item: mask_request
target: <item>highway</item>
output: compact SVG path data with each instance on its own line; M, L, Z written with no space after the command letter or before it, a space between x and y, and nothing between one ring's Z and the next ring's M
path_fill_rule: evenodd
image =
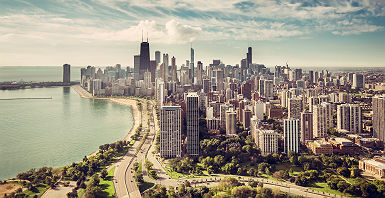
M158 160L158 155L152 153L155 149L155 135L159 128L158 123L156 120L156 110L153 106L153 101L149 102L150 115L149 126L147 124L147 108L143 107L142 122L143 130L141 135L143 136L149 127L150 130L146 139L140 150L135 150L140 144L140 140L136 141L134 145L129 150L127 154L120 161L115 164L116 167L114 175L114 181L117 197L122 198L130 197L131 198L141 197L141 195L135 181L134 176L133 164L136 162L142 161L142 169L144 173L144 180L150 182L163 185L167 187L170 186L176 187L188 180L193 186L199 186L214 187L218 185L220 180L225 177L209 177L185 179L171 179L164 170L161 164ZM318 198L327 197L341 197L333 194L323 193L319 191L313 190L293 184L289 182L283 182L255 177L247 177L231 176L237 178L241 181L247 182L251 179L262 182L266 188L278 189L283 192L287 192L291 194L300 195L306 197L314 197ZM154 180L147 176L144 164L146 158L153 163L153 169L158 172L159 180Z

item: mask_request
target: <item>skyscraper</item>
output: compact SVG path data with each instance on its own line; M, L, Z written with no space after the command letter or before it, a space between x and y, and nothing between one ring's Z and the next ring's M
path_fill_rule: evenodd
M290 98L288 104L288 118L300 119L300 117L302 110L302 99L300 98Z
M155 51L155 57L156 65L158 66L160 63L160 59L161 61L160 57L160 53L161 55L160 51Z
M187 135L187 154L196 156L199 155L199 149L200 145L199 136L199 98L196 92L191 92L187 94L186 99L186 109L187 107L186 113Z
M181 106L161 106L160 123L160 156L166 158L181 157L182 151L181 147L182 141L181 134L182 136L181 118L182 120L181 110Z
M168 54L163 54L163 75L162 77L165 82L168 82L169 70L168 72L169 61Z
M313 106L313 137L325 137L327 133L327 129L331 127L333 127L332 106L330 103L324 102L323 103L316 105Z
M246 67L249 68L252 63L252 47L248 47L247 59L245 60L247 60L247 64Z
M140 68L140 55L135 55L134 58L134 78L137 82L140 78L139 72Z
M190 66L191 74L192 84L194 84L194 50L191 46L191 53Z
M140 59L139 76L139 80L143 80L144 78L144 72L147 72L145 71L150 70L150 57L149 48L148 37L146 43L145 41L144 43L142 39L142 41L140 49Z
M385 97L383 96L376 96L372 98L373 118L373 135L374 137L379 139L384 142L385 142Z
M177 81L177 75L176 60L174 56L171 58L171 73L172 81L175 82Z
M364 88L364 78L363 74L359 74L355 73L353 75L353 80L352 89L359 89Z
M235 135L236 133L236 112L232 109L234 108L230 108L228 109L230 110L226 111L226 135Z
M196 80L198 82L194 82L198 85L202 85L202 81L203 69L203 65L201 61L198 61L197 64L197 73L196 71L197 75Z
M301 133L300 138L302 143L306 143L307 140L312 140L313 138L313 113L309 112L302 112L301 115Z
M361 109L359 105L357 104L343 104L338 106L337 107L337 129L342 130L346 130L350 132L356 133L360 133L362 129L361 113Z
M299 147L299 138L300 140L299 134L299 130L300 126L299 121L298 119L285 119L284 122L284 139L285 149L284 149L286 153L289 153L289 151L293 151L296 153L298 153Z
M63 67L63 83L70 83L70 65L68 64L64 64Z

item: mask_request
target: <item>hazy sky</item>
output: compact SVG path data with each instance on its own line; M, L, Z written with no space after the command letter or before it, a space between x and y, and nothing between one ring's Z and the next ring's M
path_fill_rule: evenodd
M189 1L167 0L86 0L82 1L70 0L0 0L0 65L61 65L65 63L80 66L91 65L100 66L120 64L133 66L133 56L139 53L139 46L142 31L149 36L151 59L154 59L154 51L157 50L175 57L179 66L189 58L191 41L195 52L195 61L200 60L206 65L214 59L220 59L226 64L238 64L245 55L248 45L253 46L253 62L264 64L268 66L288 64L292 66L385 66L385 0L293 0L289 1L279 0L261 0L249 1L227 0L193 0Z

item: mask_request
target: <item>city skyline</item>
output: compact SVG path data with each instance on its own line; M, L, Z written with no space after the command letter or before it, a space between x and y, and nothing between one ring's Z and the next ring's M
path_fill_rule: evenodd
M178 67L190 58L190 42L195 50L195 61L202 61L206 66L214 59L221 59L225 64L238 65L246 53L245 49L249 46L253 47L253 62L270 66L287 64L298 67L315 66L383 66L385 59L382 55L385 45L385 1L342 1L330 0L322 2L314 1L293 1L289 2L267 1L263 3L248 1L205 2L201 1L175 1L171 0L159 2L141 1L41 1L21 1L3 2L0 11L0 57L0 65L5 66L38 65L60 65L65 62L75 65L111 65L118 64L134 66L133 56L139 53L137 44L141 39L142 31L149 36L151 61L155 59L154 54L156 50L176 57Z

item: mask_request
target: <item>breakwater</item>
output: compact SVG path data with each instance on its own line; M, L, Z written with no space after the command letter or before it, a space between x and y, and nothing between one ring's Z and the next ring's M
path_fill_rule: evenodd
M0 85L0 90L12 90L17 89L36 88L47 87L64 86L70 86L75 85L80 83L78 82L72 82L68 83L58 82L1 82Z

